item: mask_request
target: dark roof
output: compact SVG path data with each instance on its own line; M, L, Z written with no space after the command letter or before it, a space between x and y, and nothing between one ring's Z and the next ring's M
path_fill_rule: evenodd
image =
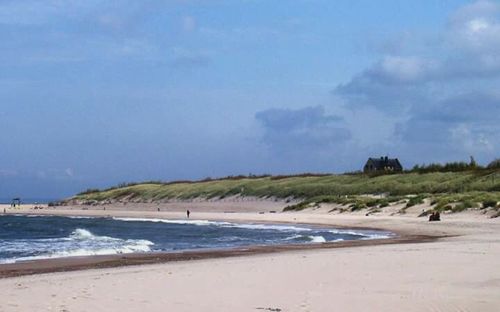
M392 159L387 157L382 157L378 158L369 158L367 162L367 163L371 161L374 166L378 169L382 169L387 167L398 168L402 168L400 163L398 159L396 158Z

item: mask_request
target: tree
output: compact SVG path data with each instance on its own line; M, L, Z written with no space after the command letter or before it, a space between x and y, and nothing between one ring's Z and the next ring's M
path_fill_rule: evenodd
M474 168L478 167L477 166L477 164L473 156L470 156L470 160L469 167Z

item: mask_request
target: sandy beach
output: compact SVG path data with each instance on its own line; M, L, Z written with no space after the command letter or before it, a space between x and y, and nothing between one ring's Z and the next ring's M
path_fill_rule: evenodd
M15 277L0 279L0 311L259 311L498 311L500 304L500 274L497 269L500 256L500 219L491 219L477 211L443 216L443 221L430 223L424 218L417 218L418 207L404 215L393 215L389 210L376 215L328 213L331 207L292 213L269 213L280 210L281 202L262 202L250 209L237 203L189 203L195 219L236 221L305 223L349 227L376 228L390 230L402 236L439 237L436 241L402 241L391 244L346 245L341 248L319 248L274 250L269 252L244 253L229 257L200 257L196 260L180 259L163 263L117 267L100 269L91 265L92 269ZM171 218L184 218L184 203L174 207L149 205L103 207L61 207L41 210L26 206L19 210L7 209L7 213L14 213Z

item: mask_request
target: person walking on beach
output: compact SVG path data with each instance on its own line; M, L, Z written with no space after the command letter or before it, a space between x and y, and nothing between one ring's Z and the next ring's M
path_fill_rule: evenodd
M190 216L190 212L188 209L186 213L187 214L187 218L191 217Z

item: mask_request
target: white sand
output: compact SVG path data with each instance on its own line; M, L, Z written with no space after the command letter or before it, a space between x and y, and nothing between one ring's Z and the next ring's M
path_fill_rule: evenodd
M277 214L195 212L193 216L198 219L281 221L376 227L411 233L461 235L430 243L387 245L298 251L233 258L178 262L154 265L48 274L4 279L0 279L0 311L275 311L500 311L500 218L490 219L478 213L465 213L458 215L443 215L443 222L429 223L424 219L413 216L376 216L328 214L320 209L316 211ZM108 211L78 211L79 214L104 214L176 218L183 217L183 213L151 212L122 212ZM76 214L75 210L57 212Z

